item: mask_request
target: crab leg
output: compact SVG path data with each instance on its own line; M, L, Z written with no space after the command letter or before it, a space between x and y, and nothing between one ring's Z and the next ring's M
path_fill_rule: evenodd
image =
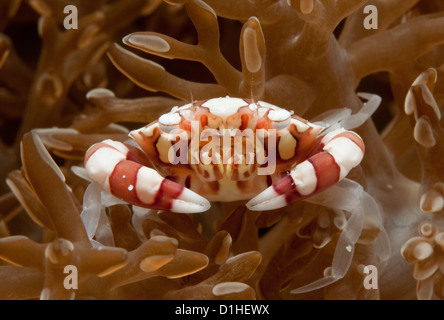
M364 154L364 146L363 142L359 136L353 132L341 128L326 134L322 139L318 149L320 152L315 153L292 169L288 175L282 178L247 203L247 207L251 210L259 211L277 209L283 207L292 202L303 199L320 192L333 185L345 177L349 171L360 163Z
M110 140L106 140L90 147L85 156L85 167L90 177L103 186L105 190L117 197L131 204L142 207L160 210L166 210L183 213L194 213L206 211L211 207L209 201L179 184L164 178L156 171L143 164L146 160L142 153L137 148L118 142Z

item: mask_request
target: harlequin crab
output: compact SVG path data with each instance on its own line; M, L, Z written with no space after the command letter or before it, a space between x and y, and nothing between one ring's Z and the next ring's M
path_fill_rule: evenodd
M90 177L115 196L131 204L147 208L185 213L205 212L210 208L210 201L226 201L249 200L245 205L251 210L270 210L283 207L292 202L309 197L326 189L344 178L350 170L361 162L364 154L364 143L357 134L340 127L330 131L322 126L311 123L286 110L265 102L238 98L226 97L193 102L180 107L175 107L156 121L129 134L139 145L106 140L90 147L85 156L85 167ZM222 137L223 143L217 140Z

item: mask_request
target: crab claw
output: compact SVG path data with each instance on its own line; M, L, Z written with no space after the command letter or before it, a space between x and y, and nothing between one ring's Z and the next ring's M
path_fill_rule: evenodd
M97 182L103 186L105 190L117 197L131 204L142 207L159 210L167 210L180 213L195 213L207 211L210 207L209 201L190 190L170 180L163 178L157 171L142 164L143 158L134 150L130 150L131 146L128 146L122 143L110 140L106 140L92 146L86 153L85 158L85 167L91 179Z
M320 152L314 154L304 161L300 163L287 175L249 201L246 206L251 210L256 211L271 210L281 208L292 202L306 198L322 191L328 188L344 178L349 172L349 171L360 163L364 154L364 146L363 142L359 136L353 132L345 130L341 128L327 134L322 138L319 148Z

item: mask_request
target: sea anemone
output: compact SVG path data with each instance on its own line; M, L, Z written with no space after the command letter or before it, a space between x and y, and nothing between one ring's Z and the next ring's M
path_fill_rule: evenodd
M399 299L443 299L444 134L441 113L444 102L444 5L438 0L362 0L356 1L286 0L140 0L126 1L6 0L0 6L0 175L5 183L0 184L0 299ZM248 210L243 201L213 203L209 212L191 215L133 207L109 194L87 176L82 160L88 147L105 139L127 141L129 130L145 125L179 104L227 95L265 101L292 111L297 115L329 127L339 125L358 132L367 146L364 160L343 181L317 195L278 210L255 212ZM74 6L78 15L77 27L65 28L66 6Z

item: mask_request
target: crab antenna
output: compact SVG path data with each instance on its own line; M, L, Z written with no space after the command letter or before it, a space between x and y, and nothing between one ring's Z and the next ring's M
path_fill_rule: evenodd
M194 99L193 94L191 88L189 90L191 101L190 101L193 105L194 103Z
M253 85L252 83L254 82L254 78L253 76L252 81L250 88L250 92L252 104L257 104L253 93ZM254 111L257 118L258 114L258 109L257 107L255 111Z
M252 102L255 103L255 100L253 92L253 87L254 77L252 77L252 81L250 85L250 93Z

